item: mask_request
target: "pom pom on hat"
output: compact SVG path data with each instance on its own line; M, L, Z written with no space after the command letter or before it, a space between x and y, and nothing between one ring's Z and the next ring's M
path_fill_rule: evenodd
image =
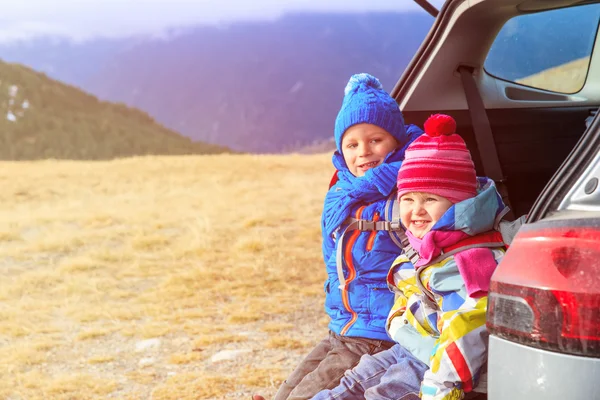
M344 92L345 95L348 95L349 93L357 91L362 84L365 88L372 88L378 90L383 90L383 86L377 78L369 74L363 73L359 73L361 74L356 74L351 77L346 86Z
M426 134L431 137L448 136L456 133L456 121L450 116L443 114L434 114L428 118L424 124L424 129Z

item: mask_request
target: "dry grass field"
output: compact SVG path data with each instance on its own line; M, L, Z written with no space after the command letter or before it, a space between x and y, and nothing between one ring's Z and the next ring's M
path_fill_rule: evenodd
M102 162L41 161L37 162L0 162L0 399L248 399L254 391L270 396L303 355L326 334L322 284L325 277L320 251L320 211L332 170L329 155L252 156L247 155L144 157ZM230 359L217 360L227 350Z

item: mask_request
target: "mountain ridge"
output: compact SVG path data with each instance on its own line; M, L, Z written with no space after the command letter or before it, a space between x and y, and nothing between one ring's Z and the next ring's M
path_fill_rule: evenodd
M0 160L77 159L94 160L143 155L208 154L230 152L224 146L195 142L159 124L146 113L128 106L99 100L75 87L62 83L23 65L0 61L0 117L0 149Z

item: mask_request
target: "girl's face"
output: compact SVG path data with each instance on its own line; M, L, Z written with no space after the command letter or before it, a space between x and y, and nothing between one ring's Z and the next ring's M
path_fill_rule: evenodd
M451 201L444 197L429 193L417 192L402 195L400 199L400 216L402 224L417 238L423 238L432 228L435 224L453 204Z
M342 139L341 147L343 156L347 166L352 174L358 177L365 175L366 171L379 165L383 162L386 156L398 146L398 143L394 137L385 130L375 125L364 123L360 123L352 126L346 130Z

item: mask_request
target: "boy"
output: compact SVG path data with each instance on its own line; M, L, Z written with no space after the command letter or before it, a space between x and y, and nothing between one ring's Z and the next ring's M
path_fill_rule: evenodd
M412 399L459 400L476 386L487 356L487 333L485 327L487 296L491 275L504 254L503 243L492 240L477 241L493 229L507 211L492 181L486 178L477 178L470 154L463 140L455 133L456 123L451 117L439 114L431 117L425 123L425 133L407 148L404 162L399 171L397 183L401 222L412 246L420 256L414 266L405 255L399 255L389 271L388 282L398 298L389 313L387 327L389 335L397 343L392 348L374 355L365 355L354 369L347 371L337 388L320 392L314 399Z
M392 305L394 296L387 288L386 277L389 266L400 252L386 231L363 232L355 230L344 233L352 218L375 221L383 217L386 200L395 190L396 177L407 145L423 132L415 126L406 126L396 101L386 93L377 79L369 74L358 74L351 77L346 87L343 103L335 122L334 134L337 150L332 157L338 180L330 189L326 196L322 218L323 254L328 276L325 286L326 297L325 308L330 317L329 336L317 345L284 382L275 396L276 400L292 400L309 399L321 390L336 386L346 370L355 366L363 354L374 354L394 345L387 335L385 326L387 313ZM254 395L254 400L260 400L262 396Z

